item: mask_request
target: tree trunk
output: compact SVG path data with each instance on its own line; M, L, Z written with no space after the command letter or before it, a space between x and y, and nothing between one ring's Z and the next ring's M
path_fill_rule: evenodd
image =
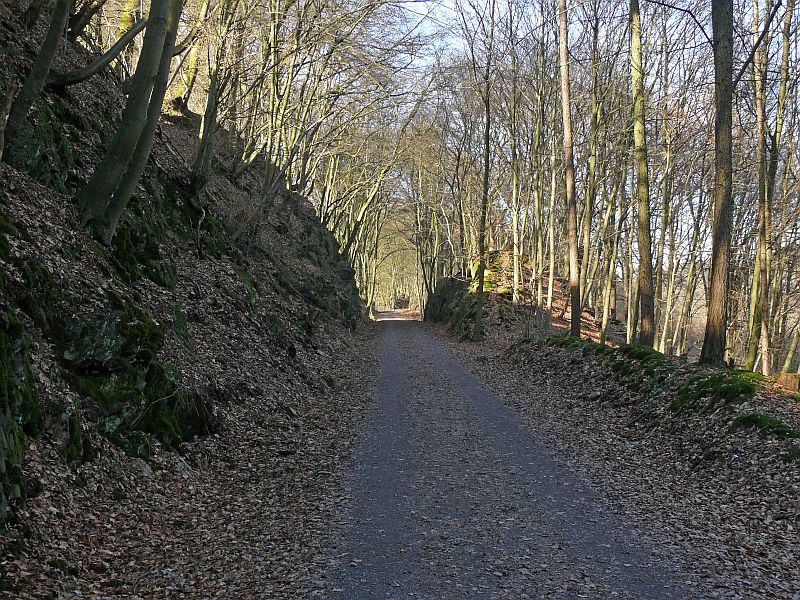
M160 120L162 106L168 84L173 48L175 44L183 4L183 0L172 0L173 5L168 19L167 30L159 66L147 113L147 122L139 138L133 157L122 181L112 197L105 215L104 222L103 236L105 241L109 243L117 228L121 215L135 190L144 170L151 152L154 136Z
M793 335L784 363L781 373L787 373L791 372L793 362L797 347L800 340L800 329L796 329Z
M67 23L71 3L70 0L57 0L46 36L40 50L35 59L31 69L11 107L5 129L5 139L13 143L38 95L41 93Z
M131 84L131 92L126 103L118 131L102 162L95 170L89 182L79 196L82 207L83 223L97 225L102 233L105 213L112 195L119 185L132 159L142 132L146 125L149 101L159 66L167 30L167 22L172 2L168 0L152 0L149 17L141 54Z
M712 19L714 50L715 82L715 175L714 208L712 227L712 260L707 319L700 361L705 364L725 365L729 278L729 273L732 214L732 131L733 65L733 0L713 0L712 5Z
M147 25L147 20L142 20L137 23L124 35L106 52L86 67L74 70L64 74L60 75L52 73L47 77L46 85L51 88L62 88L82 82L96 74L104 68L112 63L117 57L136 37Z
M180 109L184 109L188 108L188 104L195 84L198 70L198 62L201 43L199 36L192 41L187 60L186 71L183 82L178 92L172 102L175 107ZM203 0L198 13L198 21L197 26L208 18L210 4L208 0Z
M642 40L641 24L638 0L630 0L631 35L631 63L633 114L634 148L637 178L638 223L639 272L638 279L641 325L639 336L639 345L653 347L655 334L651 229L649 175L648 171L642 63Z
M478 242L478 283L476 295L476 311L472 336L473 340L478 341L482 336L482 328L486 258L486 227L489 198L490 154L491 134L491 66L493 43L495 8L494 0L491 0L489 37L485 68L483 77L484 81L483 97L485 117L483 143L483 171L481 209L479 217Z
M567 0L560 0L559 33L559 58L561 79L562 107L562 115L564 135L564 150L567 224L569 260L569 273L571 312L570 335L574 337L580 337L581 324L580 271L578 258L577 212L575 194L575 173L573 151L573 141L570 86L569 73L569 50Z

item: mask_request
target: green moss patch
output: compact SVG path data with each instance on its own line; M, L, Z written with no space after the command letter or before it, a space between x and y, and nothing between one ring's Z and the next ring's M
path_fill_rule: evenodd
M738 404L746 401L754 397L756 389L754 384L739 377L735 374L724 372L717 373L699 372L689 377L686 381L677 391L671 406L672 412L677 413L699 410L714 410L720 403L729 404Z
M177 337L183 346L188 349L192 347L192 340L188 328L188 324L186 314L181 307L176 307L173 314L173 327Z
M16 230L8 218L4 211L0 210L0 260L8 261L10 257L10 249L9 236L13 236L16 235Z
M782 456L783 461L788 464L800 461L800 447L794 447Z
M102 432L137 456L148 455L152 446L138 434L150 434L169 447L177 448L184 441L194 436L210 433L213 416L199 395L182 387L177 370L157 360L157 355L164 343L165 328L128 298L111 293L108 307L94 315L70 324L66 329L67 344L63 354L63 361L72 374L73 385L79 393L91 399L97 410Z
M36 325L52 337L58 337L63 330L64 324L62 313L59 307L64 296L63 285L44 267L32 257L24 257L16 258L12 257L13 264L20 270L24 284L22 289L15 290L16 301L19 307L33 320Z
M139 202L132 199L112 240L112 261L121 277L127 283L133 283L143 276L168 289L174 289L177 281L177 269L171 258L163 254L161 248L162 233L150 224L151 220L146 216Z
M783 439L796 438L800 438L800 432L795 430L779 419L762 413L753 412L740 415L732 423L732 429L754 429L758 430L765 436L771 436Z

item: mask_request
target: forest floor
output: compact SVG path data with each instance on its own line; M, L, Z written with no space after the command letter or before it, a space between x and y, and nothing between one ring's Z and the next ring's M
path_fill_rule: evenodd
M281 402L230 402L221 407L225 421L224 431L185 445L183 455L163 451L147 462L131 458L109 445L101 458L83 466L78 477L64 472L59 456L47 439L31 445L31 464L47 491L29 502L25 515L33 536L13 561L2 564L12 588L0 591L1 598L243 599L307 599L323 595L336 522L347 501L341 477L351 470L351 450L371 393L370 373L376 372L375 325L366 321L350 339L340 339L335 353L319 353L320 373L331 385L319 390L290 383L282 373L275 373L271 390Z

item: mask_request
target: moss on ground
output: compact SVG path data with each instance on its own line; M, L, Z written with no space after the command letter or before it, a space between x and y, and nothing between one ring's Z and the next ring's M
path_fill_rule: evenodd
M754 397L756 389L754 384L738 376L734 373L701 371L690 376L686 381L677 391L670 409L675 413L701 410L711 411L721 404L738 404L746 401Z
M800 438L800 432L795 430L779 419L763 413L752 412L740 415L732 422L732 429L756 429L766 436L771 436L783 439L796 438Z
M188 324L186 314L180 306L176 306L173 313L173 327L177 337L183 346L188 349L192 347L192 342L191 335L188 329Z
M800 461L800 447L794 447L782 456L782 460L787 464L796 462Z

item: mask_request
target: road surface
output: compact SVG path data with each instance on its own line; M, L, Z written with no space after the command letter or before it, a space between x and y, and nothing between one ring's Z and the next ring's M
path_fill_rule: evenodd
M383 323L384 345L377 397L367 416L355 472L348 483L354 502L344 533L342 567L332 575L331 597L344 599L599 598L687 598L693 595L680 587L681 575L658 548L649 547L622 519L593 497L587 485L570 472L568 457L553 457L523 424L517 414L486 386L471 375L420 322L395 320L393 315Z

